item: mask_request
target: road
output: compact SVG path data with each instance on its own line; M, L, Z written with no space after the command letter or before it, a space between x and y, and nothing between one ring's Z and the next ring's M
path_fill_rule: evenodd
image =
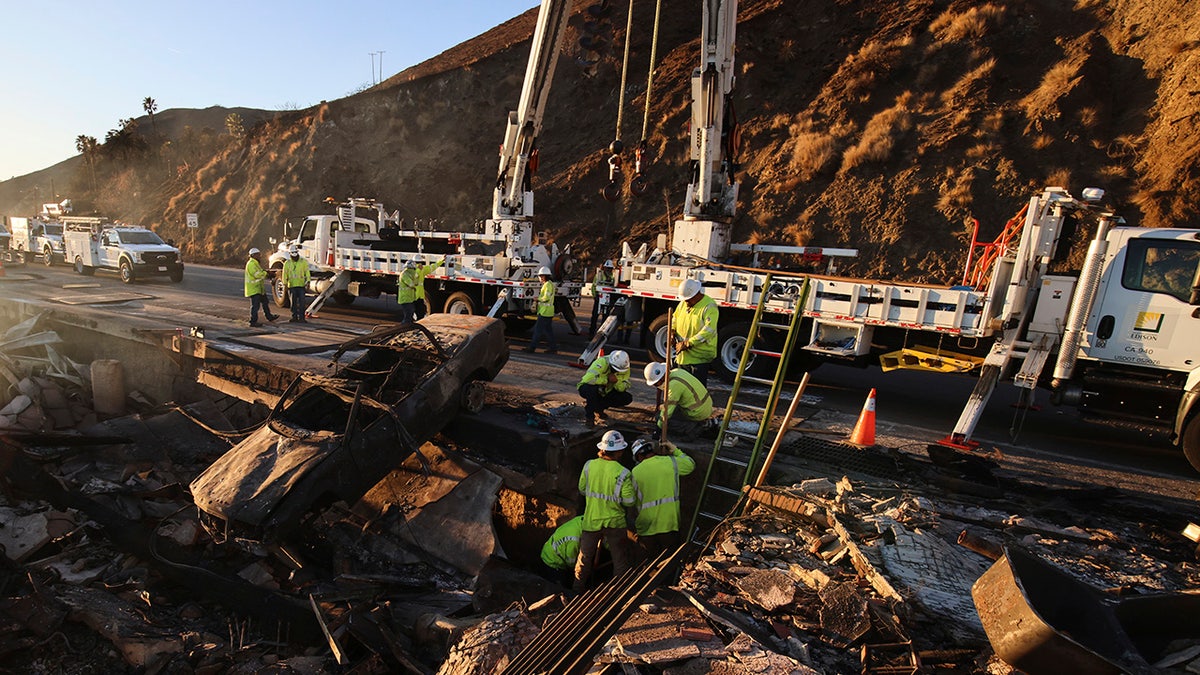
M1017 399L1015 387L1001 385L993 396L974 436L984 449L994 449L1042 474L1058 474L1171 498L1194 501L1200 488L1197 474L1178 451L1162 440L1150 439L1140 434L1084 423L1072 409L1050 406L1045 392L1038 392L1039 410L1012 408ZM920 450L952 428L974 384L973 378L906 371L884 374L877 368L862 369L825 365L814 372L808 394L819 397L820 419L851 425L871 387L877 389L877 418L880 431L911 439L912 449ZM133 292L150 297L141 302L180 311L180 316L206 315L239 322L248 319L248 303L242 295L242 270L202 265L188 265L183 282L175 285L164 278L122 284L114 274L101 271L92 278L77 276L69 267L32 265L24 269L10 268L10 276L29 275L30 282L5 285L8 293L26 292L49 298L67 292L66 285L99 284L101 292ZM570 336L564 323L558 322L559 355L527 354L516 348L500 382L525 387L542 395L574 400L580 370L570 366L587 342L583 336ZM363 328L397 319L394 298L358 299L351 307L327 303L314 323L332 323ZM643 350L631 349L636 374L646 362ZM650 405L650 389L635 386L637 401ZM585 298L578 313L584 324L590 313L590 300ZM714 384L714 394L720 406L728 387ZM511 336L514 347L525 346L528 334ZM266 330L286 330L279 324Z

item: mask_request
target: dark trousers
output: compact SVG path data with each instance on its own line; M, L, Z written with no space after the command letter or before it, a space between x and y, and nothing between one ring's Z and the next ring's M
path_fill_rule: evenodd
M303 285L302 286L289 287L291 316L292 320L303 320L305 315L306 303L306 289Z
M689 372L707 388L707 380L710 364L708 361L703 363L699 363L683 365L679 365L679 367Z
M607 543L613 562L613 578L617 578L632 566L632 561L627 547L627 531L622 528L605 528L598 531L582 531L580 539L580 553L576 565L573 589L577 594L586 590L594 569L601 542Z
M269 307L270 301L268 297L265 293L262 293L250 296L251 304L250 323L257 323L259 308L261 307L264 317L269 320L273 320L276 316L271 311Z
M400 314L399 317L399 322L403 324L406 323L413 323L415 316L415 302L410 302L408 303L403 303L399 305Z
M538 316L536 320L532 333L531 340L528 350L532 350L536 349L541 340L545 339L548 349L552 351L556 351L556 341L553 330L553 316Z
M413 303L414 317L417 320L424 318L427 314L426 307L426 302L424 298L419 298Z
M655 559L664 552L673 552L680 544L681 539L679 531L648 535L638 535L638 542L642 550L644 556L644 560L651 561Z
M585 413L589 415L596 413L601 413L608 408L629 406L632 402L632 395L628 392L614 390L605 395L599 386L594 384L580 384L578 390L585 401Z

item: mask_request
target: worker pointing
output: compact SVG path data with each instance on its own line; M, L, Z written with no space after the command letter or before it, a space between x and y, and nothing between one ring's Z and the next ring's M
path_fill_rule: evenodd
M400 313L399 319L400 323L410 323L414 321L415 315L415 305L417 288L422 282L422 278L418 273L417 264L413 259L405 262L403 270L398 280L397 301L399 305Z
M597 445L599 451L597 457L585 463L579 479L578 490L586 498L580 540L580 554L575 569L574 592L581 593L586 587L592 574L601 542L606 542L613 557L614 577L618 577L630 567L630 557L627 547L626 509L635 505L635 495L632 474L618 461L628 445L619 431L607 431Z
M680 477L691 474L695 467L695 461L672 444L665 443L660 447L651 438L640 438L633 443L632 453L637 463L631 472L635 483L635 498L637 514L635 527L639 543L647 559L653 560L666 551L672 551L680 545Z
M716 358L718 338L718 309L716 303L703 292L701 282L696 279L687 279L682 285L680 294L682 299L673 314L672 329L677 337L675 348L675 364L691 373L700 383L706 386L709 364Z
M596 418L605 419L605 410L612 407L623 407L632 404L632 394L628 392L630 381L629 357L626 352L618 350L606 356L600 356L593 361L578 384L578 391L585 401L585 425L590 428L596 425Z
M418 320L422 318L426 315L426 302L425 279L431 273L438 268L447 265L447 257L429 263L425 263L423 257L419 256L413 260L416 266L417 282L415 290L415 297L413 303L414 319Z

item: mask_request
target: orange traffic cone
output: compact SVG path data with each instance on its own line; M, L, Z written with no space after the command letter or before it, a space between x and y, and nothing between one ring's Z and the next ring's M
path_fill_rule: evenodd
M862 447L875 446L875 425L876 391L873 387L868 395L856 424L847 442Z

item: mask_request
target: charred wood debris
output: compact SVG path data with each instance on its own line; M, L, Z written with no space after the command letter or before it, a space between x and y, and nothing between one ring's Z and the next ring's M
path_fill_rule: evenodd
M929 463L899 456L902 477L827 478L816 468L810 480L746 490L740 512L725 519L701 546L692 546L578 597L497 555L471 575L438 558L436 540L417 547L380 521L411 518L419 503L371 520L352 504L336 503L308 518L293 543L218 542L202 525L185 486L232 445L231 423L212 401L172 409L132 400L136 413L98 422L84 409L86 370L53 352L53 338L17 334L19 358L0 362L0 375L8 380L0 461L0 671L31 673L325 673L493 673L506 672L619 673L1017 673L995 653L972 596L972 586L1013 547L1094 589L1100 602L1198 588L1197 527L1183 508L1112 489L995 480L974 494L934 486ZM1200 640L1184 634L1138 656L1145 668L1118 661L1111 672L1200 672ZM458 453L439 437L443 455ZM1177 618L1200 626L1195 615Z

